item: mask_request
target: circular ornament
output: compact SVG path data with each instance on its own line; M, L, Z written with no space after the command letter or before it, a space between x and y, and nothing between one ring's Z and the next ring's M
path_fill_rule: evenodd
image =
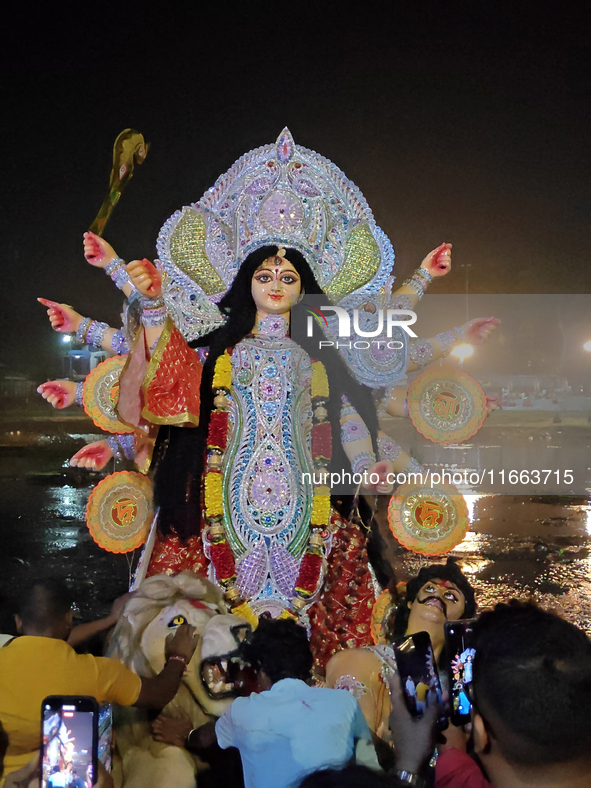
M407 401L410 419L421 435L438 444L446 445L464 442L474 435L481 427L486 415L486 397L480 385L465 372L449 368L436 367L423 373L415 379L409 388Z
M303 217L303 210L299 200L295 195L285 190L275 190L265 199L261 207L260 214L262 225L270 232L287 232L295 230L302 223Z
M110 474L98 484L90 495L86 511L87 526L93 539L101 548L114 553L126 553L138 548L146 541L153 518L153 497L152 484L147 477L140 473L123 471Z
M464 498L454 485L444 484L431 487L407 483L398 487L391 499L388 508L388 521L390 529L395 538L406 548L422 555L439 555L450 551L462 541L467 531L469 521L467 506Z
M94 368L86 378L83 388L83 404L85 412L100 429L113 433L133 433L133 428L120 421L116 412L116 408L119 397L119 378L127 360L127 355L111 357Z

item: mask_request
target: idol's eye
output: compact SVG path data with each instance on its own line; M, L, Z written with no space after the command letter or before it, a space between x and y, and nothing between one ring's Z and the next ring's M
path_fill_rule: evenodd
M265 283L270 282L271 278L269 274L262 274L257 277L257 281L261 283Z
M291 275L287 275L283 277L282 276L282 281L287 284L292 284L298 281L297 280L297 279Z
M446 592L444 595L445 599L447 599L451 601L456 602L457 600L456 595L451 592Z
M424 587L424 590L428 592L432 592L436 590L434 585L430 584L429 584Z
M168 624L168 628L172 628L180 626L184 624L188 623L186 617L179 614L174 617Z

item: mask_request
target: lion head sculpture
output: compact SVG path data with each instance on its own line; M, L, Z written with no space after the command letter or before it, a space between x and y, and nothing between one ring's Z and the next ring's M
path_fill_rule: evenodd
M176 716L183 712L189 715L195 727L207 722L211 715L221 716L233 699L213 700L203 682L201 675L202 659L225 655L238 648L240 640L250 628L245 620L229 613L220 591L212 582L189 571L174 576L156 575L145 580L127 603L111 637L107 654L122 661L139 675L145 677L155 676L164 667L165 638L180 625L186 623L195 627L200 636L199 643L175 698L164 710L167 715ZM129 788L137 785L146 788L169 784L191 787L195 785L195 772L203 765L185 750L156 742L152 739L148 712L133 708L117 709L115 717L115 738L121 774L117 775L116 782Z

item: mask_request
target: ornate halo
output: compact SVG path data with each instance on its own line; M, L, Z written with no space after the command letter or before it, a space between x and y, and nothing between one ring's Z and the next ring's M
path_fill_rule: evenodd
M295 144L287 127L275 143L258 148L242 156L197 202L176 212L161 229L157 244L159 261L164 273L164 297L169 311L186 337L202 334L219 324L220 316L214 305L231 284L241 263L252 250L269 244L300 249L309 262L320 285L336 301L352 293L371 295L390 287L394 255L390 242L377 225L363 195L335 164L315 152Z
M138 548L146 541L153 518L152 485L147 477L139 473L123 471L111 474L101 481L92 492L87 505L86 516L87 526L93 539L101 548L114 553L126 553Z
M413 424L422 435L433 442L445 445L460 443L469 439L480 429L486 415L486 397L481 387L474 379L464 372L449 368L436 367L423 373L414 380L408 390L408 403L409 415Z
M441 485L428 487L407 483L400 486L390 500L388 511L388 521L390 529L395 538L406 548L422 555L438 555L448 552L461 542L467 531L469 521L467 508L464 498L453 485Z
M110 358L96 366L86 378L83 388L83 404L85 412L100 429L113 433L130 433L135 430L118 419L116 408L119 398L119 378L127 360L127 354Z

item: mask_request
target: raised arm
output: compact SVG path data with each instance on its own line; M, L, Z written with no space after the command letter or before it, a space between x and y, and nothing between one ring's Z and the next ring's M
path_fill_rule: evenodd
M412 308L416 305L434 278L445 276L451 269L451 255L452 243L443 243L425 257L420 266L411 277L404 282L402 286L392 293L392 304L397 302L397 296L405 296L405 306Z
M502 321L491 316L490 318L479 318L469 321L462 326L427 339L418 339L409 341L409 358L407 371L413 371L448 355L457 344L465 343L475 345L481 345Z
M156 344L162 333L166 319L166 311L162 297L162 287L160 274L154 265L146 259L133 261L127 265L127 271L133 284L142 295L141 304L143 310L142 315L142 322L145 329L148 348L153 348Z
M106 324L81 315L68 305L43 298L36 299L43 305L47 307L47 312L53 330L60 333L74 333L77 342L97 348L101 348L110 353L121 354L128 352L127 342L122 332L115 329Z
M88 263L95 267L103 269L110 277L116 286L124 293L128 298L135 288L128 275L124 262L116 253L112 246L101 237L91 232L87 232L83 234L84 251L84 255Z

